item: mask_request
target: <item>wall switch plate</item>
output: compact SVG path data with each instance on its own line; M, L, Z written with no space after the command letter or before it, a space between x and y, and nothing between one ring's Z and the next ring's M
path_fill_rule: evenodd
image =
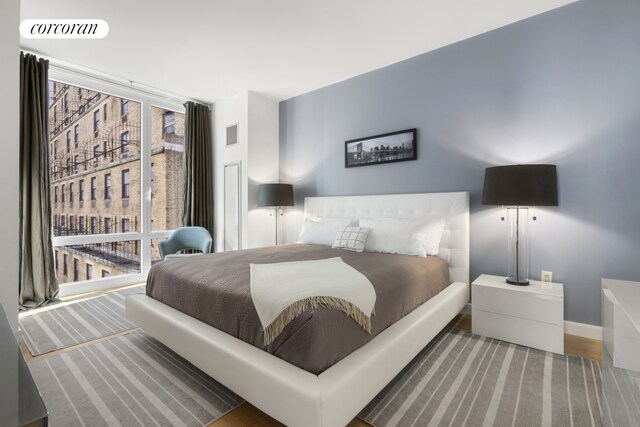
M542 282L551 283L552 281L553 273L549 271L546 271L542 270L541 275L541 280Z

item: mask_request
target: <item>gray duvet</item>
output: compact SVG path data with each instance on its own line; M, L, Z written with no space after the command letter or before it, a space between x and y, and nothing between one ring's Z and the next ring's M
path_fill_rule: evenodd
M368 342L376 335L438 293L449 285L449 267L447 262L438 257L421 257L363 252L358 253L321 246L295 244L187 257L159 262L152 267L148 276L146 292L149 296L180 311L274 355L311 373L318 374ZM268 346L264 346L263 329L251 299L249 264L284 262L331 258L340 256L345 262L366 276L374 287L377 295L371 335L341 311L322 308L308 310L288 324L280 336Z

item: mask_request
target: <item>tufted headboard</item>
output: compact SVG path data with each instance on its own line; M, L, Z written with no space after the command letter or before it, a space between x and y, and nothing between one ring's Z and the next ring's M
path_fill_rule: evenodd
M445 229L440 246L439 256L449 262L451 281L469 283L469 192L456 192L446 193L426 193L354 196L305 197L304 218L406 218L432 220L442 218L446 219Z

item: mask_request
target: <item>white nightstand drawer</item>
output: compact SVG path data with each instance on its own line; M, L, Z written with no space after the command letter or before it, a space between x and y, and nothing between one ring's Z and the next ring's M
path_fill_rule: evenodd
M564 354L564 332L562 324L555 325L514 317L507 316L475 309L472 316L473 332L476 334L496 338L502 340L561 354Z
M541 295L513 290L506 290L483 286L472 285L472 306L474 309L509 316L550 324L559 325L563 325L563 299L557 297L545 295Z

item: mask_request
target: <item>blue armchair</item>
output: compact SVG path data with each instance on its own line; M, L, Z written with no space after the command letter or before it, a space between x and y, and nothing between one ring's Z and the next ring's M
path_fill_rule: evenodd
M160 242L159 247L160 256L163 260L196 255L198 254L180 254L179 251L191 249L199 250L203 253L211 253L212 238L208 230L202 227L182 227L176 229L167 240Z

